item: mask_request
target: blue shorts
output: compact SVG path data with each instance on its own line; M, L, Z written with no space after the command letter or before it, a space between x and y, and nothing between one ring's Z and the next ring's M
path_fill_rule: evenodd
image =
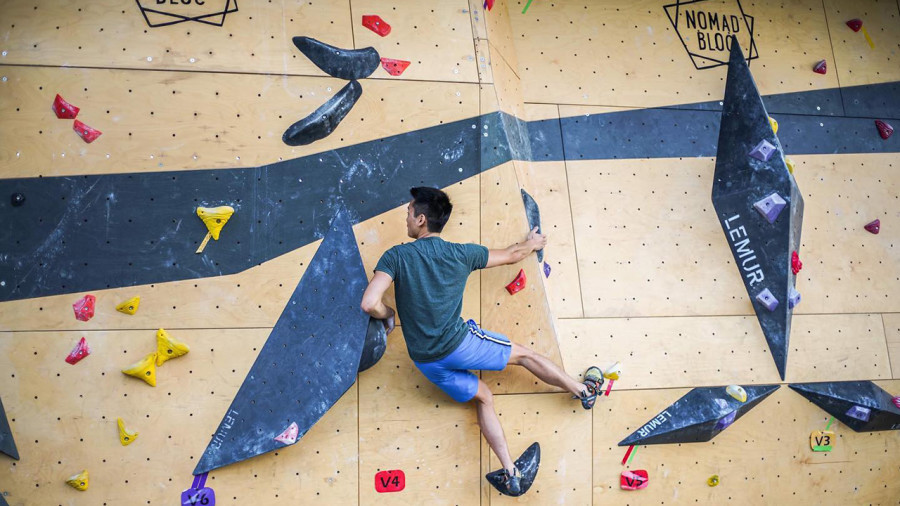
M433 383L458 402L467 402L476 395L478 387L478 377L468 370L503 370L508 363L512 348L512 344L506 336L479 328L474 321L468 320L470 330L455 350L445 357L437 361L424 363L414 362L418 369Z

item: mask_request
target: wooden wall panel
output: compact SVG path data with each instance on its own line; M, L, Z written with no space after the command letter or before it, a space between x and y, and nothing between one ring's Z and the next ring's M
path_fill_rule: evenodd
M900 37L900 7L892 2L880 0L827 0L823 2L827 17L836 66L836 73L839 77L841 86L852 86L895 81L900 80L900 67L897 60L897 41ZM870 46L863 31L853 32L845 23L857 17L863 21L863 26L872 40L874 47Z
M900 314L882 314L887 344L893 378L900 379Z

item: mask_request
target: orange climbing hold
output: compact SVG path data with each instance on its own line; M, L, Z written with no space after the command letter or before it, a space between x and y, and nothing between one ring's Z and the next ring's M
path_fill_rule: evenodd
M382 67L392 76L397 76L401 75L410 64L411 62L402 60L386 58L381 58Z
M513 295L524 288L526 284L526 276L524 270L525 269L521 269L515 279L510 283L506 286L506 290L512 295Z

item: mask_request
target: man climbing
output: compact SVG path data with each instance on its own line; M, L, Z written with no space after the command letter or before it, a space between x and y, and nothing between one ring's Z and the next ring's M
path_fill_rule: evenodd
M493 405L493 396L487 385L469 370L502 370L509 364L523 367L543 381L572 393L587 410L592 408L603 383L602 372L596 366L586 370L583 384L573 379L549 359L496 333L482 329L472 320L465 322L461 317L463 294L468 277L474 270L516 263L546 246L547 238L533 229L523 242L513 244L504 249L489 250L482 245L445 242L440 235L451 214L452 205L445 192L432 188L412 188L406 221L407 235L415 241L392 247L382 255L362 299L361 308L372 317L383 320L388 334L393 330L395 311L381 301L385 292L394 282L396 303L402 322L409 355L418 369L432 382L458 402L475 402L480 430L504 467L485 476L503 494L517 496L527 492L537 471L540 447L534 443L514 465L510 456L505 436Z

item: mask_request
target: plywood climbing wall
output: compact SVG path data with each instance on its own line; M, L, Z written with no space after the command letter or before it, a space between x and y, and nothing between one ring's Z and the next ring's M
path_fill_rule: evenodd
M313 257L336 209L349 208L359 250L368 276L386 248L408 241L404 222L410 186L440 186L455 205L443 239L502 248L524 239L529 227L520 191L529 192L540 208L548 276L536 258L470 275L461 314L542 353L577 378L590 366L622 365L622 374L592 411L518 367L480 374L491 390L513 457L537 440L543 449L541 469L533 488L519 500L500 496L482 477L501 465L479 433L474 405L456 403L421 375L407 355L400 319L383 356L296 445L216 470L208 478L220 504L631 504L894 503L900 495L899 432L857 433L836 420L833 451L811 452L808 435L829 425L830 415L789 389L788 382L871 380L894 396L900 394L899 137L879 138L875 118L900 127L900 9L891 0L626 2L497 0L489 11L481 0L306 2L95 2L87 4L15 0L0 5L0 286L0 394L21 459L0 455L0 493L8 504L170 504L191 484L191 472ZM775 119L806 206L797 280L803 301L794 312L786 379L782 382L718 225L710 198L726 70L728 34L737 36L769 114ZM625 465L619 442L693 387L778 384L781 388L709 443L637 446ZM293 45L293 36L312 37L342 49L374 48L379 56L411 62L400 76L379 67L359 81L363 94L329 135L309 144L289 147L281 138L286 129L337 96L348 81L327 75ZM160 366L155 389L119 372L153 349L158 327L192 346L190 354ZM194 252L206 231L194 213L197 205L233 205L237 213L199 258ZM57 93L81 109L77 119L103 132L89 145L50 109ZM642 491L619 489L622 470L647 469L651 483ZM378 493L375 473L404 471L404 491ZM75 320L71 304L88 292L97 297L95 316L87 322ZM119 416L140 435L131 446L120 446L115 423ZM82 493L65 485L66 478L84 469L91 473L90 488ZM74 366L63 360L83 336L92 353ZM392 29L383 37L361 24L367 15L379 15ZM138 294L142 305L133 317L114 311L117 304ZM512 296L504 288L522 268L527 288ZM878 236L861 228L877 217L882 223ZM24 205L11 207L14 192L25 193ZM857 33L845 23L855 17L864 23ZM828 73L811 71L823 59Z

